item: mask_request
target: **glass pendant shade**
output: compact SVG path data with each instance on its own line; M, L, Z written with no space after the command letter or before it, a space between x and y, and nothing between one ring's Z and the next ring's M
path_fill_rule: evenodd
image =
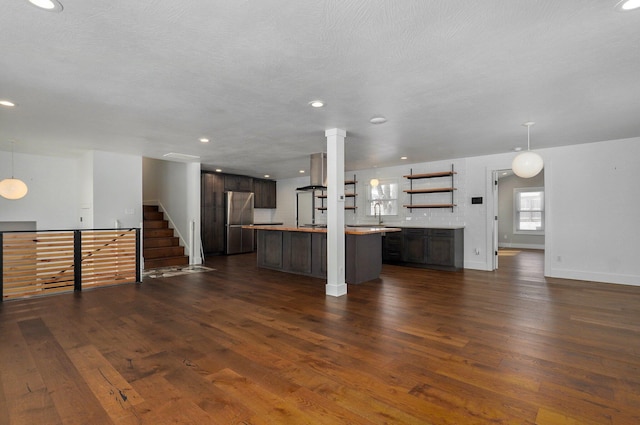
M542 157L538 154L530 151L530 127L536 123L530 121L522 124L522 125L527 127L527 151L521 153L516 156L512 162L512 171L518 176L522 178L530 178L536 176L542 169L544 165Z
M12 178L8 178L0 181L0 196L1 196L7 199L14 200L21 199L27 194L28 190L27 185L22 181L18 179Z
M538 153L527 151L519 154L515 157L512 163L512 171L518 176L522 178L530 178L535 176L543 169L543 159Z

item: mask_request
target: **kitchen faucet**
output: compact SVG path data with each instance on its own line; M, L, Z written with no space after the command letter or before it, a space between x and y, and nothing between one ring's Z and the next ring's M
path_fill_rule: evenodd
M374 217L377 216L378 218L378 224L381 225L382 223L382 216L381 214L382 210L382 206L380 202L376 202L374 205Z

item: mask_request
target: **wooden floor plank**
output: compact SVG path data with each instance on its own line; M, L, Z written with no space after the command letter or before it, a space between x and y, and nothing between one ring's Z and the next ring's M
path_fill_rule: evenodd
M19 328L17 323L11 323L0 327L0 333L2 337L2 350L0 350L0 377L1 391L5 407L0 406L0 418L7 417L7 421L0 421L0 423L15 424L31 424L42 423L61 424L62 422L56 410L38 367L33 358Z
M65 352L55 339L41 319L33 319L19 322L18 324L45 384L57 411L64 424L113 424L92 393L87 382L81 376Z
M500 260L500 269L495 272L470 271L446 272L384 265L380 279L349 287L347 297L326 297L324 280L256 268L255 254L213 257L205 264L216 271L145 280L142 285L126 285L0 304L0 423L4 424L264 424L283 423L344 424L596 424L623 425L640 423L640 287L546 278L542 274L542 253L511 248Z
M135 416L130 408L144 401L130 385L101 354L94 346L89 345L65 351L72 362L89 386L91 390L111 419L116 423L135 423Z

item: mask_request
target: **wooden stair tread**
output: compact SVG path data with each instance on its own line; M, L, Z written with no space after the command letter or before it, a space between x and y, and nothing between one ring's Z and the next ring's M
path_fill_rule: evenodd
M143 256L145 269L173 266L188 265L189 261L189 257L184 254L184 247L180 245L179 238L175 236L174 229L169 228L169 222L164 218L164 214L156 205L143 205Z
M190 259L186 256L179 256L175 257L155 258L149 259L145 259L144 266L145 264L145 269L150 269L154 268L174 266L183 265L188 265Z

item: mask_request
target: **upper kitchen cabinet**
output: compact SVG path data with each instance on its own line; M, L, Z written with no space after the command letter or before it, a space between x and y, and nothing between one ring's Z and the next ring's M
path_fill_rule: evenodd
M253 185L254 195L254 208L276 209L276 181L270 180L258 179L254 179Z
M224 176L224 191L252 192L254 191L254 178L247 176L226 174Z

